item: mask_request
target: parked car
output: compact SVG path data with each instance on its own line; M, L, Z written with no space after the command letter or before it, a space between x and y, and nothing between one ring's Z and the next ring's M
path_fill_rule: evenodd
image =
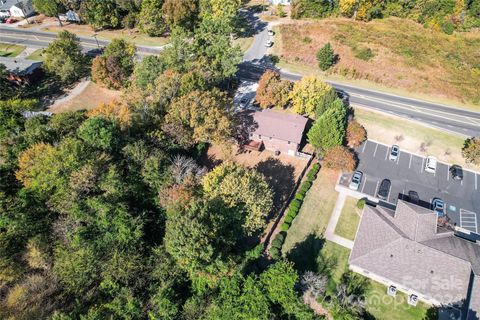
M377 193L378 198L382 199L383 200L387 200L389 195L391 185L391 181L388 179L384 179L381 183Z
M352 177L352 179L349 185L349 189L357 191L358 190L361 183L362 178L363 174L363 173L359 171L355 171L355 172Z
M433 211L437 214L438 217L443 217L445 214L445 204L443 200L439 198L434 198L432 202L432 207Z
M5 23L7 19L8 18L4 16L0 16L0 23Z
M428 156L426 159L425 166L425 171L431 173L435 173L436 171L437 164L437 160L436 158L432 156Z
M412 191L412 190L408 192L408 201L414 204L418 204L420 200L419 197L418 193L416 191Z
M457 165L454 165L450 167L450 173L453 180L457 180L459 181L463 180L463 169L461 166Z
M389 160L392 161L397 161L399 153L399 146L397 145L392 145L391 150L389 156Z
M16 19L11 17L7 19L6 22L8 24L12 24L16 22Z
M270 36L274 36L274 31L272 30L268 30L268 35Z
M270 40L269 39L266 43L266 47L272 47L273 46L273 42Z

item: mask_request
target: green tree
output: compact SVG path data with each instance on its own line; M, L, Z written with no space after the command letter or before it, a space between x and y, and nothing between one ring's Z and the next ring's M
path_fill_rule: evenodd
M306 76L308 77L303 77L301 81L296 82L290 95L293 111L299 114L303 114L312 117L319 117L332 103L336 98L336 93L332 86L323 81L319 78L314 76Z
M144 0L141 6L141 10L139 15L137 24L141 32L148 34L150 36L160 36L165 33L166 29L166 24L163 15L162 6L164 1L154 0Z
M150 55L143 58L142 61L137 64L134 71L135 83L138 87L142 89L146 89L148 85L153 83L166 69L166 65L160 57L154 55Z
M351 120L348 124L346 133L347 145L350 147L355 148L359 146L365 141L367 137L367 133L364 127L355 120Z
M337 105L329 109L317 119L307 134L308 140L318 151L326 151L333 147L342 145L345 137L346 117L347 111L344 106Z
M323 47L319 49L316 55L317 60L319 65L319 68L324 71L325 71L331 67L335 62L335 54L332 47L330 43L326 43Z
M61 1L57 0L33 0L33 5L35 9L38 13L41 13L51 17L56 17L58 21L60 26L62 26L62 24L61 20L59 16L60 13L64 12L65 9Z
M230 138L233 132L232 103L230 99L222 92L217 89L210 91L194 91L174 101L168 108L163 128L166 133L175 139L178 144L185 147L189 147L200 142L223 142Z
M43 66L47 72L49 72L59 77L63 82L71 82L77 80L84 75L87 69L87 62L81 50L82 50L78 37L76 35L64 30L58 34L56 39L44 50L44 59Z
M114 0L84 0L81 4L81 14L82 18L86 20L86 22L92 26L96 29L109 28L107 27L115 28L120 26L121 20L121 15L116 3Z
M180 27L190 30L192 30L194 26L197 19L199 8L198 1L186 0L165 0L162 9L164 17L166 22L171 28Z
M466 161L475 164L480 164L480 138L476 137L472 137L465 140L464 145L462 149L462 154Z
M204 177L203 182L203 188L206 194L212 198L220 197L228 207L238 207L245 216L245 222L243 227L250 235L264 227L266 222L265 219L272 208L273 202L273 192L263 176L255 170L248 170L238 165L231 163L224 163L213 170Z
M110 151L114 150L118 147L119 141L119 129L117 125L111 121L106 119L102 117L94 117L87 120L79 127L78 132L78 136L89 146L103 150Z
M6 99L11 97L14 91L11 83L8 79L8 74L9 74L4 64L0 64L0 100L6 100Z

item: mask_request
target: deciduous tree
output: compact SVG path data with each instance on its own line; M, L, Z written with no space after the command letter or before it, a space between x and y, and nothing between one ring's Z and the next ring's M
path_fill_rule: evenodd
M62 2L58 0L33 0L32 2L34 7L36 11L50 17L56 17L58 21L60 26L62 26L62 24L61 20L59 16L60 13L64 12L65 9Z
M141 32L148 34L150 36L160 36L165 33L166 29L166 24L164 19L162 10L163 0L143 0L140 13L138 17L138 22L137 24Z
M465 159L469 162L475 164L480 164L480 138L478 137L473 137L465 140L464 145L462 149L462 154Z
M279 73L269 69L262 76L259 81L259 85L257 90L255 99L259 104L262 108L275 107L279 107L283 108L288 104L289 100L289 95L293 85L290 81L280 79L280 75Z
M192 30L194 26L197 19L199 9L199 5L197 0L165 0L162 9L163 15L166 22L170 27L170 28L179 27L185 28L189 30Z
M342 145L345 137L346 117L346 110L343 105L330 108L319 118L317 119L312 127L307 134L308 140L318 151L325 151L333 147Z
M59 77L63 82L71 82L76 80L85 74L87 67L87 62L81 50L82 50L78 37L76 35L64 30L58 34L56 39L45 49L43 66L47 72L49 72Z
M13 93L13 88L11 82L7 79L9 74L4 64L0 64L0 100L6 100L4 99L10 98Z
M251 234L261 229L266 223L265 219L272 207L273 203L273 192L263 176L255 170L248 170L238 165L231 163L225 163L217 167L205 176L203 182L203 188L207 195L212 198L221 197L227 206L239 208L245 216L245 222L243 226L247 233Z
M81 4L81 10L80 10L82 18L86 20L86 22L92 26L96 29L109 28L107 27L115 28L120 26L121 20L121 15L116 3L115 0L84 0Z
M328 84L317 77L313 76L306 76L300 81L295 83L292 91L290 95L293 111L299 114L306 115L310 117L315 117L316 111L319 117L323 112L317 112L317 109L324 110L336 99L336 94L334 89Z
M160 57L154 55L150 55L143 58L142 61L136 64L134 72L134 78L136 86L143 90L147 88L148 85L153 83L166 69L166 65Z
M348 123L347 128L346 135L347 145L352 148L355 148L362 144L366 139L367 137L367 133L364 127L355 120L352 120Z
M349 172L353 171L356 167L356 162L355 155L348 148L341 146L336 146L331 148L327 151L325 156L323 160L323 164L328 168L336 169Z

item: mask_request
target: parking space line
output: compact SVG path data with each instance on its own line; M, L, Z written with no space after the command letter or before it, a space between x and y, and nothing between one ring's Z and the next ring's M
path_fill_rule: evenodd
M391 192L392 186L391 184L388 192L387 202L390 203L390 201L389 201L391 196Z
M425 158L422 158L422 164L421 169L421 173L423 173L424 166Z
M479 175L475 174L475 190L477 190L477 182L478 176Z
M363 193L363 191L367 181L367 180L366 176L363 182L363 185L361 189L361 193Z
M410 154L409 166L409 170L411 168L412 156L412 154Z
M363 146L362 153L364 153L366 146L368 142L368 140L366 140Z
M378 194L378 190L380 181L377 181L375 192L375 196L374 194L375 198Z
M478 233L477 215L473 212L468 211L463 209L460 209L460 227L468 229L472 231L473 229L475 233Z
M378 147L378 144L376 144L374 152L373 157L375 157Z
M450 174L449 167L451 166L447 165L447 181L449 181L449 177L450 175L449 172Z
M399 160L401 155L401 151L399 151L398 154L397 161L396 159L396 164L399 164Z
M385 157L385 161L386 161L389 153L389 149L388 147L386 153Z

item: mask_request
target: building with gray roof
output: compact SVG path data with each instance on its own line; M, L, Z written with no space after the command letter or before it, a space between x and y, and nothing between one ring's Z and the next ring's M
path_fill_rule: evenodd
M379 207L366 206L363 212L353 247L349 259L350 269L388 286L393 286L397 289L409 295L414 295L425 302L433 305L452 306L460 310L462 314L462 319L479 319L480 311L480 245L456 236L454 232L437 226L437 215L430 210L399 200L395 211Z

